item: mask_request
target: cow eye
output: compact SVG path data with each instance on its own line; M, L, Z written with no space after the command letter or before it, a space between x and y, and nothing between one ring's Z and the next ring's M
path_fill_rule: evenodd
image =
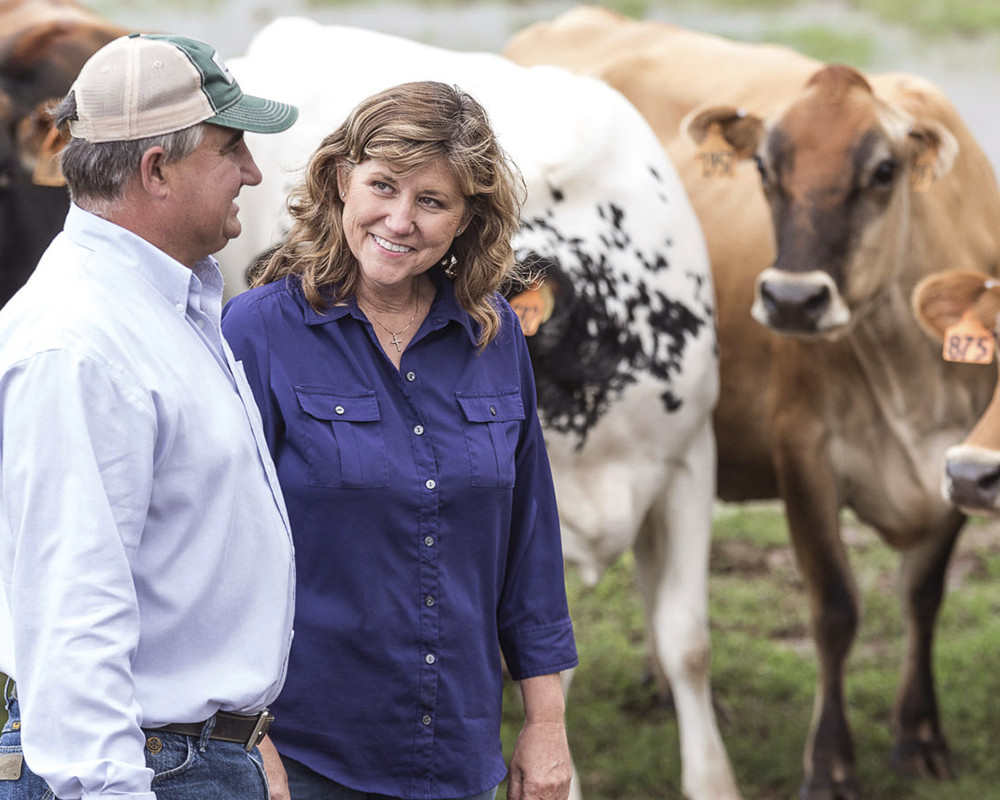
M767 169L761 156L756 154L754 157L755 164L762 181L766 183L768 179L768 174Z
M877 186L888 186L892 184L894 180L896 171L896 164L893 160L887 159L880 162L876 167L872 176L873 183Z

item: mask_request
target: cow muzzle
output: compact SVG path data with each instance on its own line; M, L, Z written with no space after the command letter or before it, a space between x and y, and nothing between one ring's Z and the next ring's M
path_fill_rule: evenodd
M942 491L944 498L967 513L984 514L1000 517L1000 452L984 448L959 445L948 449L946 453L945 470Z
M815 336L833 332L846 327L851 319L851 314L832 278L824 272L789 273L772 267L763 271L757 278L754 303L750 312L755 320L779 333L796 336Z

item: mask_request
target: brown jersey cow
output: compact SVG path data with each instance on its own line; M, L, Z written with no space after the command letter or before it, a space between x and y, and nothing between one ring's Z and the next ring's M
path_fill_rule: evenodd
M966 369L995 370L997 329L1000 318L1000 282L981 273L969 271L950 271L930 276L919 283L914 291L913 304L917 317L930 334L943 342L942 358L970 365ZM943 496L967 512L992 516L1000 516L1000 383L990 403L974 427L962 441L947 448L942 479Z
M939 493L940 471L946 447L964 436L988 402L996 375L947 362L911 313L910 294L921 277L946 268L966 268L994 275L1000 265L1000 194L989 162L946 97L929 82L907 75L866 76L848 67L826 65L780 47L742 44L660 23L632 21L603 9L581 7L515 35L504 53L522 64L551 63L602 78L626 95L650 122L681 174L706 236L717 294L720 340L721 394L714 421L719 453L719 496L728 500L781 497L794 548L807 591L820 672L813 718L805 749L803 797L809 800L852 800L860 796L844 696L844 670L859 621L858 595L840 532L840 511L849 507L902 554L901 593L909 636L905 663L893 713L894 765L907 775L949 777L952 771L939 719L932 667L932 641L946 567L965 517Z
M59 182L50 139L51 120L44 109L63 98L86 59L102 45L126 32L71 0L0 0L0 255L0 307L28 278L43 250L61 228L69 203L67 191Z

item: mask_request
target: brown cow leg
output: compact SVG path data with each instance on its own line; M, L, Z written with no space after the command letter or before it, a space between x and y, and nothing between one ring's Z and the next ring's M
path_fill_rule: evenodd
M836 483L828 461L814 457L823 453L822 447L811 447L803 443L804 437L800 429L797 445L780 451L782 455L776 461L792 542L809 598L813 634L819 661L819 680L810 731L806 744L804 759L805 778L800 794L802 800L859 800L853 745L844 704L844 676L847 658L859 623L859 602L846 551L840 537L839 508L835 489Z
M949 779L953 777L946 741L940 727L932 664L933 639L936 621L941 604L947 565L965 518L957 513L947 520L946 524L904 555L901 571L903 608L907 624L907 651L893 715L895 742L891 762L896 771L904 775L919 778Z

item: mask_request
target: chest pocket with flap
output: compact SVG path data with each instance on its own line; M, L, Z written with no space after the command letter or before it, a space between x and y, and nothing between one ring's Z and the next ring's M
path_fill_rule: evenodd
M465 418L464 429L470 461L471 486L479 487L513 487L515 475L515 455L518 438L525 413L519 388L505 391L489 393L456 392L456 398Z
M296 386L295 390L299 404L305 414L303 429L309 480L312 486L353 488L382 487L388 485L388 465L377 398L374 391L351 393L317 387Z

